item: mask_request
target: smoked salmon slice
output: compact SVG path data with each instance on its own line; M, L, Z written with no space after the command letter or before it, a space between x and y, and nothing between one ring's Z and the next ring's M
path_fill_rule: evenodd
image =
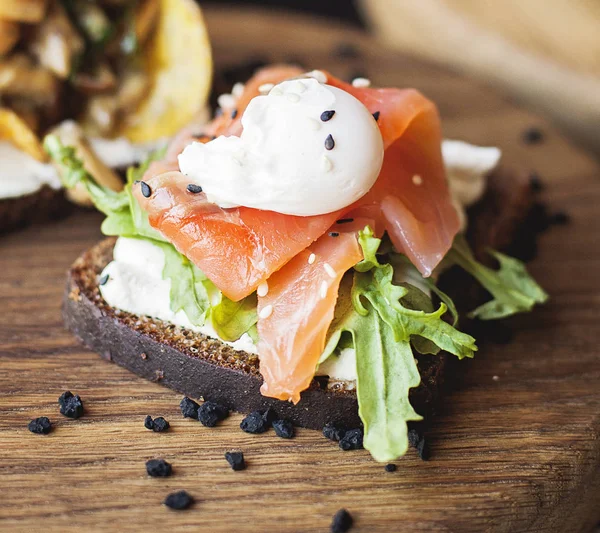
M386 147L383 166L375 186L360 202L380 206L385 228L397 251L406 254L423 276L428 277L450 248L460 226L459 218L451 202L441 151L442 134L440 121L436 106L417 91L412 89L383 89L357 88L328 75L328 84L341 88L359 99L372 113L377 114L377 119Z
M207 201L204 193L194 194L186 190L190 179L178 172L168 172L146 180L152 194L147 198L143 195L139 186L134 186L133 191L141 207L149 213L149 222L186 257L201 269L214 284L231 300L237 301L254 292L261 283L324 233L336 220L338 213L312 217L289 216L278 213L247 208L223 209Z
M340 283L343 275L363 258L361 249L358 243L355 231L340 233L335 237L326 234L309 247L298 254L281 269L273 274L267 282L268 290L266 295L258 298L258 349L260 360L260 370L264 380L261 390L263 395L297 403L300 399L300 393L308 387L313 379L319 358L323 351L328 330L333 318ZM364 228L368 221L364 221L356 227Z

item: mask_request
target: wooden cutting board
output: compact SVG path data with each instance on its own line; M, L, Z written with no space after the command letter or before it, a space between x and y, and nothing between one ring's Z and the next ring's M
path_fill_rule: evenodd
M231 416L222 426L211 430L179 415L179 395L157 384L147 382L83 349L62 326L60 305L66 269L76 256L99 239L100 215L82 211L59 223L33 227L0 239L0 531L133 531L154 530L224 532L241 531L306 532L328 531L332 515L340 508L347 508L355 518L355 531L586 532L600 519L600 326L600 252L599 245L600 165L573 147L543 120L517 107L493 91L440 68L381 49L367 37L334 24L280 13L213 10L206 14L220 71L261 56L273 62L296 58L311 67L327 68L344 77L362 71L378 85L415 86L439 103L447 136L502 147L507 162L538 172L548 186L543 196L555 209L566 209L573 221L542 236L539 256L530 269L552 296L550 304L512 322L516 338L507 345L487 345L474 360L461 363L429 436L433 458L425 463L411 450L389 474L364 451L343 452L315 431L300 429L295 440L280 440L272 433L251 436L239 430L240 415ZM60 416L56 399L66 389L82 395L87 415L76 421ZM194 507L178 514L160 505L166 494L184 488L198 500ZM173 464L174 476L164 479L148 478L144 461L161 456ZM49 415L56 428L49 436L32 435L26 428L31 418ZM165 434L149 433L142 424L146 414L166 416L173 428ZM223 458L225 450L243 449L249 469L233 473ZM537 145L522 144L521 132L532 125L542 129L545 141ZM350 42L360 51L358 57L342 57L334 50Z

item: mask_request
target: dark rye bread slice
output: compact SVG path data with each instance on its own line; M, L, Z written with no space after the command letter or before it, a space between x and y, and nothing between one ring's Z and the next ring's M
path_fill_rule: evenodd
M40 222L57 219L63 217L71 210L72 206L66 199L62 189L56 190L46 185L37 191L31 194L13 198L0 199L0 235L25 226L35 222Z
M271 407L281 416L301 426L320 430L328 422L356 428L360 423L355 392L338 383L316 378L297 405L261 396L259 391L262 381L259 371L259 362L256 355L234 350L224 343L152 318L136 316L110 307L100 296L98 285L99 274L112 258L114 239L106 239L78 258L69 272L63 307L65 325L88 347L106 358L149 380L156 381L191 397L208 399L224 405L233 410L245 413ZM486 246L505 247L511 240L519 223L527 212L531 197L527 177L499 169L490 179L488 192L470 216L470 234L478 251ZM441 354L436 356L417 355L422 382L419 387L411 390L410 399L417 412L426 416L432 413L442 383L446 356Z

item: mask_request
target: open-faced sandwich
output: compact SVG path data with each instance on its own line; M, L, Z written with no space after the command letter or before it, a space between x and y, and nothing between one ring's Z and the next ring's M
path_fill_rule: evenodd
M404 454L408 446L408 422L420 420L431 411L442 376L445 356L472 357L477 349L474 337L459 330L457 305L437 284L441 272L458 265L487 291L488 300L466 311L473 317L486 321L528 311L548 298L519 261L487 247L505 247L529 206L529 185L516 174L498 169L499 150L443 140L436 106L415 89L371 88L364 78L348 84L323 71L303 72L291 66L265 68L222 101L215 119L200 131L184 130L163 153L139 168L129 170L127 188L118 194L100 186L82 167L72 150L50 135L44 143L69 187L82 183L106 218L101 229L110 237L77 259L70 272L64 306L65 322L86 345L135 372L194 397L202 397L242 412L272 407L279 415L305 427L321 428L328 423L364 428L364 445L378 461L390 461ZM453 293L473 293L467 285L453 288Z
M66 206L57 173L41 146L40 136L52 131L76 150L86 169L101 185L117 191L122 189L123 181L117 171L144 160L156 147L191 122L203 122L206 101L211 83L211 54L207 35L199 8L193 0L1 0L0 5L0 233L26 222L61 212ZM70 199L84 205L90 203L86 190L80 186L67 192Z

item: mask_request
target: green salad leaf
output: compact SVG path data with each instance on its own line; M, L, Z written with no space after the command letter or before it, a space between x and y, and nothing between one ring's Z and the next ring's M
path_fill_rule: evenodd
M464 237L460 234L455 240L452 248L447 257L449 262L456 264L468 272L492 295L493 299L472 311L468 316L485 320L504 318L517 313L531 311L534 305L546 302L548 298L547 294L528 273L523 262L496 251L490 250L489 252L499 263L499 270L494 270L478 262L475 258Z
M162 249L165 259L163 278L171 280L170 299L170 308L174 313L183 310L194 325L200 326L204 324L211 305L211 298L216 301L220 300L220 293L201 271L162 237L159 232L150 226L147 214L141 208L132 193L132 184L143 176L151 162L162 157L165 150L155 152L143 163L137 167L130 167L127 172L127 182L122 191L116 192L97 183L93 176L88 173L72 147L63 146L59 138L53 135L45 137L44 147L59 168L62 181L65 187L72 187L81 182L87 189L96 208L107 215L100 228L105 235L147 239Z
M220 303L211 309L210 318L212 326L220 337L227 341L234 341L238 339L245 333L250 331L256 324L258 320L257 309L257 295L254 293L239 301L234 302L223 295Z
M357 376L357 394L360 416L365 428L364 445L377 461L391 461L404 454L408 447L408 422L422 419L409 402L409 391L420 384L420 377L411 345L423 353L435 353L445 350L461 358L472 357L477 349L474 339L443 320L448 307L442 302L437 310L425 293L409 283L398 284L393 282L394 272L391 264L382 264L377 256L380 242L368 227L359 233L359 242L363 249L364 259L355 268L355 272L343 278L328 341L320 364L337 351L346 333L350 334L356 354Z
M170 244L157 241L153 243L163 250L165 261L163 272L163 279L170 279L171 283L170 296L170 308L175 313L183 309L192 324L199 326L203 325L210 307L210 301L208 293L202 279L197 279L199 270L191 264L189 260L181 254Z
M366 315L368 311L363 302L366 298L384 321L390 326L397 342L409 341L412 335L419 336L429 340L441 349L453 354L460 359L467 357L472 358L477 348L473 337L459 331L442 319L448 307L442 302L438 310L430 313L420 310L415 310L405 306L401 300L409 294L409 290L404 286L392 284L393 270L392 265L386 264L375 268L367 273L358 273L355 278L355 282L352 295L354 306L359 314Z

